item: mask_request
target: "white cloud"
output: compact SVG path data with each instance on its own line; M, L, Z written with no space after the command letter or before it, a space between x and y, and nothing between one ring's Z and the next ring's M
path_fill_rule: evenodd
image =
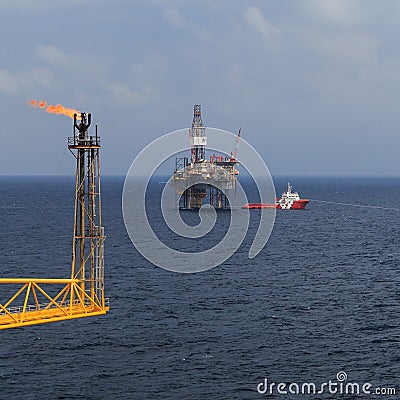
M17 91L18 85L16 77L12 74L4 70L0 70L0 92L10 94L14 93Z
M165 18L171 25L179 28L183 27L187 27L188 25L186 18L184 17L182 13L175 9L167 9L165 12Z
M27 75L27 82L35 82L42 86L46 88L50 87L51 84L53 79L53 75L51 71L50 70L46 68L36 67L37 68L32 68L32 69Z
M365 4L364 5L358 0L305 0L303 4L306 8L307 12L315 17L334 23L353 23L359 20L364 12Z
M328 63L334 62L341 65L346 64L356 68L361 64L378 62L377 61L380 42L378 38L370 34L364 33L340 32L330 33L332 32L322 32L314 29L296 30L296 38L299 48L313 51L315 55L322 57Z
M266 20L261 12L258 8L254 7L249 7L244 14L244 18L247 23L254 29L270 40L279 33L279 29L276 28Z
M138 90L132 90L129 85L123 82L119 81L114 81L109 84L107 88L111 93L113 97L114 102L119 105L131 106L135 106L147 103L153 101L158 95L158 90L152 86L144 85Z
M106 73L108 65L107 58L101 60L89 53L68 53L51 44L44 45L38 45L35 49L35 54L40 61L54 70L60 84L72 78L76 83L84 84L82 82L96 84L106 80ZM57 74L60 70L62 73Z
M195 22L190 20L183 14L179 10L175 9L167 9L164 14L164 17L168 23L172 26L176 28L188 30L200 39L204 40L208 40L212 37L210 31L203 26Z
M52 45L40 45L36 48L36 52L39 58L51 65L64 67L70 63L69 61L70 59L66 54L56 47Z
M24 9L24 11L51 11L55 10L57 11L61 8L68 8L79 7L84 2L81 0L59 0L51 2L47 0L17 0L19 1L11 0L0 0L0 4L3 8L6 7L10 9ZM96 5L100 3L104 3L108 4L109 0L85 0L86 3L92 3Z
M4 70L0 70L0 92L10 95L19 93L25 91L30 88L44 87L47 88L51 85L53 78L53 74L49 69L45 68L33 68L30 70L23 70L15 72L11 72Z

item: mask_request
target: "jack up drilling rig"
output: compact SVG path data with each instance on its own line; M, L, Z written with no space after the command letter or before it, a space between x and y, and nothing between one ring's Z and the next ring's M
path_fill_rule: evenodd
M210 205L217 209L230 209L228 198L223 191L235 190L238 172L235 167L239 164L236 159L237 148L240 138L240 129L233 153L228 157L212 155L209 160L206 159L205 152L207 143L206 128L203 123L201 113L201 106L195 103L192 126L189 132L191 151L191 157L190 164L188 157L182 157L176 158L175 169L174 174L171 181L171 185L175 188L177 196L179 196L179 209L200 209L204 202L208 197Z
M74 114L73 136L68 138L68 148L76 159L76 179L74 228L72 250L72 265L70 278L64 279L29 278L0 278L0 285L6 285L13 288L14 294L4 303L0 305L0 329L5 329L105 314L109 309L108 300L104 295L104 252L103 245L105 238L102 224L100 190L100 141L96 124L94 136L89 135L88 130L91 124L91 114L81 113L79 117Z

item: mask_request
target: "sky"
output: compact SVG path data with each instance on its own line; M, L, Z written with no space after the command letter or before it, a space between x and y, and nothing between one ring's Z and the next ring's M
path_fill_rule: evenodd
M0 0L0 114L1 118L0 175L23 174L69 174L74 172L74 162L66 147L67 136L72 133L72 122L68 117L46 114L25 104L29 99L39 99L92 113L102 139L102 174L125 175L136 155L150 142L163 134L190 126L195 102L202 104L204 125L236 132L242 127L242 136L260 153L273 175L400 175L400 2L396 0L217 0L45 0ZM230 142L227 152L234 146Z

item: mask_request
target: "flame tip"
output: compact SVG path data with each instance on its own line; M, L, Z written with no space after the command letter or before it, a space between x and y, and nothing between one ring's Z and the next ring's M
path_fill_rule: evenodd
M28 104L35 108L39 108L49 113L63 115L65 115L71 118L74 118L74 113L79 114L80 112L78 110L66 107L63 106L59 103L55 105L48 104L46 101L42 100L37 100L33 99L29 101L27 101L27 105Z

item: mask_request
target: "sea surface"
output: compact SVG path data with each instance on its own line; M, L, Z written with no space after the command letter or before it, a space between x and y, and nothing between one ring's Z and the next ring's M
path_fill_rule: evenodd
M237 253L219 267L198 274L182 274L166 271L149 263L135 249L126 233L121 210L122 177L106 177L102 181L103 220L107 238L105 243L106 289L111 308L106 316L95 317L0 331L0 399L135 399L202 399L217 400L315 398L339 399L368 398L400 399L400 227L400 178L355 178L291 177L291 182L301 195L312 200L305 211L278 210L272 235L262 252L252 260L247 254L257 223L257 211L252 211L252 224L249 235ZM74 185L73 177L0 177L0 276L5 277L69 277L70 272ZM370 383L372 388L395 388L397 394L388 396L324 394L316 395L267 394L258 393L257 386L260 382L293 383L314 382L317 386L330 380L336 382L339 370L348 374L345 382ZM229 219L230 212L220 212L215 230L206 240L219 241ZM287 177L275 177L274 181L278 196L286 189ZM167 228L160 222L158 233L168 235ZM161 187L156 184L151 187L156 196ZM354 205L321 203L316 200ZM152 226L157 228L157 218L153 218ZM360 207L355 205L383 207L387 208ZM256 200L254 192L248 200ZM0 286L0 302L4 292Z

